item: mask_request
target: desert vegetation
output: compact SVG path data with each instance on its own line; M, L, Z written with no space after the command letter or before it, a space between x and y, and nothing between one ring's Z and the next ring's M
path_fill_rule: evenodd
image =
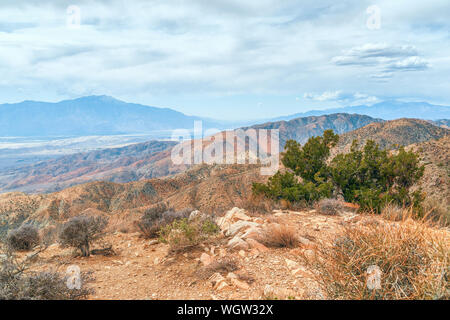
M448 248L449 239L447 231L430 228L425 220L415 221L409 218L405 218L395 223L390 223L380 219L376 220L369 220L362 225L348 226L329 243L321 243L313 256L303 257L305 262L314 272L314 277L326 295L328 299L449 299L450 288L448 281L450 252ZM409 212L405 212L400 216L407 217Z
M167 203L158 203L157 205L150 208L145 211L141 218L136 224L136 225L142 236L149 239L154 238L158 238L160 234L161 229L179 219L187 218L193 210L187 209L177 211Z
M92 280L91 275L87 273L80 273L79 286L69 286L68 284L71 279L71 275L53 271L44 271L38 272L32 270L33 266L38 258L40 253L44 252L47 248L46 246L40 246L38 230L30 225L24 225L10 232L2 244L0 251L0 300L73 300L84 299L94 292L85 285ZM17 253L21 251L32 251L32 252L24 256Z
M78 249L83 257L87 257L90 256L91 252L90 248L92 243L102 238L105 234L105 230L108 223L108 219L101 216L90 216L83 215L72 218L61 226L58 242L63 246L73 247Z
M173 222L162 227L159 233L159 238L161 242L168 244L172 252L180 252L199 245L201 243L219 232L219 228L212 218L208 217L196 217L192 219L187 218L175 219Z
M291 140L286 143L285 151L282 156L282 162L287 170L278 172L265 184L253 183L253 194L262 195L277 201L284 200L291 202L305 202L310 204L333 195L343 197L345 201L358 204L361 210L379 213L387 204L392 203L404 207L412 206L417 209L418 215L423 214L421 205L423 198L421 190L411 191L411 187L419 181L423 174L424 166L419 164L418 155L412 151L406 151L402 148L395 152L382 149L374 142L369 139L361 149L355 139L349 153L336 155L332 160L327 162L330 155L330 148L336 145L340 138L329 129L320 137L311 137L303 147L295 141Z
M40 244L41 239L40 238L39 232L37 228L31 225L25 224L16 229L10 230L7 235L5 241L6 246L10 249L14 251L30 251L35 247Z

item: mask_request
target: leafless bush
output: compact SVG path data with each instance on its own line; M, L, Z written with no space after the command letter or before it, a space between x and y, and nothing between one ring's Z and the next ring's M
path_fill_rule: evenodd
M299 244L299 240L295 231L295 229L289 226L277 224L271 224L263 230L261 235L257 240L268 247L279 248L296 248Z
M340 201L335 199L321 199L317 204L316 206L317 210L320 214L327 215L337 215L342 208L342 205Z
M9 231L7 235L5 240L6 244L10 250L19 251L29 251L31 250L40 243L40 239L39 232L37 228L31 225L26 224L16 229Z
M108 219L101 216L89 216L81 215L83 216L78 216L71 219L62 225L59 234L59 241L62 246L68 246L77 248L81 251L81 255L86 257L90 255L90 245L95 241L103 237L105 228L107 227Z
M39 252L28 256L24 260L20 260L9 251L5 253L6 258L1 261L0 272L0 300L74 300L87 298L93 291L84 285L92 280L89 274L80 274L82 286L78 289L76 288L72 289L67 286L68 277L56 272L27 272L35 257Z

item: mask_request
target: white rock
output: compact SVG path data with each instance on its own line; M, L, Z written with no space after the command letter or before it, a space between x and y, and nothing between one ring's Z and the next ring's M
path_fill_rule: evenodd
M200 260L204 266L207 266L211 264L214 260L215 259L206 253L202 253L200 257Z
M257 223L248 221L239 220L231 225L229 227L225 233L226 236L234 236L240 232L240 231L244 231L249 228L253 227L257 227L258 225Z
M298 263L292 260L285 258L285 260L287 267L291 270L298 268Z
M227 245L228 247L228 248L236 250L245 250L249 249L249 244L240 238L236 236L230 240Z

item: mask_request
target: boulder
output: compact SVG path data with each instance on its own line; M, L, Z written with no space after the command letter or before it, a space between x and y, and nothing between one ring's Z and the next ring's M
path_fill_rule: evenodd
M190 221L197 220L204 220L209 217L207 215L203 213L198 210L193 210L189 216L188 220Z
M261 236L262 232L262 229L258 226L252 226L246 230L242 236L243 239L257 239Z
M232 224L231 224L225 232L225 235L228 236L234 236L240 232L250 228L252 227L256 227L259 225L255 222L247 221L240 220L236 222Z
M245 250L249 249L249 244L240 238L236 236L230 240L227 245L229 249L236 250Z
M245 210L235 207L226 213L224 217L217 219L217 223L221 229L222 231L226 231L233 223L240 220L245 221L250 221L251 219L250 217L245 214Z

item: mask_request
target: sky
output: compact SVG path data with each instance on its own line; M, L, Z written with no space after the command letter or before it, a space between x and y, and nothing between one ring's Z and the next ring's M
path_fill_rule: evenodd
M354 105L371 105L385 100L422 101L450 106L450 0L374 0L370 1L326 0L135 0L131 1L117 0L0 0L0 104L18 102L25 100L56 101L90 95L108 95L126 101L161 107L169 107L187 114L229 120L267 118L312 110Z

